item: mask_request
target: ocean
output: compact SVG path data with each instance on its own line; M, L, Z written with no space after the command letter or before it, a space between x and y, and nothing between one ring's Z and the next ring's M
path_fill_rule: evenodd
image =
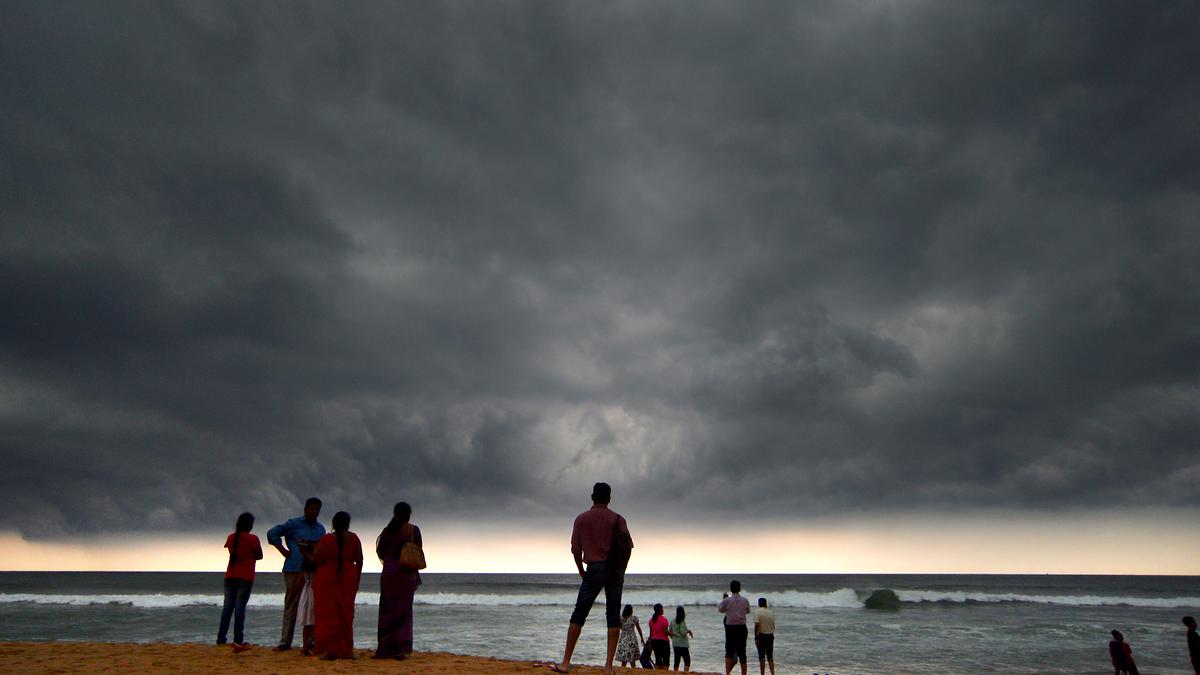
M1154 576L861 575L741 575L747 598L766 597L777 615L776 660L778 673L864 674L885 673L1112 673L1106 649L1111 629L1124 631L1142 673L1190 673L1181 616L1200 615L1200 578ZM214 642L222 599L221 573L44 573L0 572L0 640L52 640ZM579 578L555 574L428 574L418 594L415 609L416 649L529 660L554 660L560 656ZM692 640L693 670L723 671L723 628L716 606L731 577L724 575L629 575L624 596L644 624L654 603L662 603L671 617L677 604L686 607ZM267 647L277 642L282 601L281 574L264 572L257 579L247 616L247 640ZM358 647L375 647L379 575L365 574L359 595L355 632ZM583 631L575 662L603 662L603 595ZM894 589L903 603L898 611L864 609L863 601L874 589ZM758 673L751 643L751 672Z

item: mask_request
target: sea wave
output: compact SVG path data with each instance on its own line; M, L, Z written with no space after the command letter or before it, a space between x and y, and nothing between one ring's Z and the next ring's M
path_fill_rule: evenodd
M896 590L897 595L902 603L939 603L952 604L1017 603L1046 604L1072 606L1124 606L1150 608L1185 608L1200 605L1200 597L1157 597L1078 595L1059 595L1008 593L995 593L966 591Z
M1055 595L966 591L896 590L901 603L912 605L928 603L953 604L1023 603L1074 606L1124 606L1148 608L1188 608L1200 606L1200 597L1157 597L1082 595ZM0 605L21 603L43 605L85 606L114 605L145 609L163 609L222 606L222 594L54 594L0 593ZM437 592L416 594L415 605L448 606L572 606L575 601L575 592L558 592L503 594ZM766 593L773 607L809 609L861 609L869 591L841 588L831 592L818 592L791 590ZM667 588L651 590L626 590L622 601L640 608L660 603L669 608L678 605L694 607L716 605L723 594L717 589L703 591ZM283 607L282 593L261 593L251 595L249 606L260 608ZM364 591L357 594L356 605L373 606L379 605L379 593Z

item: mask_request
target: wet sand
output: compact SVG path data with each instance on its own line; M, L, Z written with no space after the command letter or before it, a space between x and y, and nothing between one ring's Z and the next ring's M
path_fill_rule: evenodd
M296 674L301 673L402 673L442 674L463 673L549 673L546 663L537 661L515 661L440 653L417 653L403 661L371 659L372 650L356 650L356 660L324 661L300 655L298 651L275 652L269 647L257 646L236 655L229 646L154 643L134 644L83 642L0 642L0 673L66 673L85 672L154 673L209 673L220 672ZM583 675L602 675L604 669L594 666L574 665L571 672Z

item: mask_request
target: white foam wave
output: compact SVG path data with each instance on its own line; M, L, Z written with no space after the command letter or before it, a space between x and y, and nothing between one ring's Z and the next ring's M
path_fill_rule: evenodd
M1026 603L1074 606L1125 606L1151 608L1191 608L1200 606L1200 597L1176 597L1158 598L1122 596L1076 595L1048 595L962 591L896 590L898 597L903 603ZM187 607L220 607L223 602L222 594L52 594L0 593L0 605L19 603L76 606L121 605L144 609L167 609ZM573 592L555 592L514 594L458 593L417 593L414 604L450 606L572 606L577 595ZM766 593L773 607L811 609L838 608L854 609L862 607L865 594L849 588L841 588L833 592L779 591ZM701 591L677 589L627 590L623 595L623 603L632 604L641 613L656 602L669 608L678 605L690 607L717 605L722 595L720 590ZM252 594L249 605L258 608L283 607L283 595L279 593ZM379 593L364 591L358 594L355 604L370 606L379 605ZM756 593L750 592L752 602Z
M1151 608L1185 608L1200 605L1200 597L1178 597L1156 598L1124 596L1072 595L1049 595L1010 593L997 593L954 591L896 590L897 595L902 602L909 603L1026 603L1074 606L1125 606Z
M0 603L29 603L43 605L89 606L96 605L121 605L147 609L165 609L196 606L222 606L223 596L218 594L0 594ZM414 601L417 605L499 606L573 606L577 594L572 591L514 594L461 593L440 592L417 594ZM628 590L623 594L623 602L641 608L660 603L669 608L678 605L694 607L718 604L723 593L719 590L700 591L676 589ZM830 593L790 591L771 594L772 605L779 607L816 608L835 607L861 607L861 600L853 589L844 588ZM249 607L282 607L284 595L277 593L251 594ZM378 592L359 592L355 604L377 606L380 598Z
M418 593L415 600L416 604L441 605L508 606L572 606L576 599L576 592L557 592L559 593L498 594ZM666 588L658 590L625 590L622 595L622 602L640 609L660 603L669 608L679 605L690 607L716 605L721 601L722 590L698 591ZM771 604L777 607L814 608L844 607L848 608L861 607L862 601L853 589L843 588L833 592L818 593L793 591L771 593Z
M222 606L223 595L215 594L17 594L0 594L0 604L27 603L42 605L86 606L105 605L120 605L144 609L168 609L188 607ZM262 608L283 607L283 594L251 594L248 606ZM369 604L378 605L379 593L358 593L356 604Z

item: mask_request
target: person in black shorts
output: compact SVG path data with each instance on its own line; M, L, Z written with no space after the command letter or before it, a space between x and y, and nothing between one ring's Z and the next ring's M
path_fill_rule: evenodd
M717 610L724 614L726 675L731 674L734 664L740 661L742 675L747 674L746 645L748 632L746 621L750 609L749 602L740 595L741 585L739 581L733 580L730 584L730 592L724 594L723 599Z
M755 645L757 649L760 668L760 675L765 675L766 667L768 663L771 675L775 675L775 666L773 658L773 649L775 626L775 617L772 611L767 608L767 599L759 597L758 602L758 608L755 613L754 624Z

